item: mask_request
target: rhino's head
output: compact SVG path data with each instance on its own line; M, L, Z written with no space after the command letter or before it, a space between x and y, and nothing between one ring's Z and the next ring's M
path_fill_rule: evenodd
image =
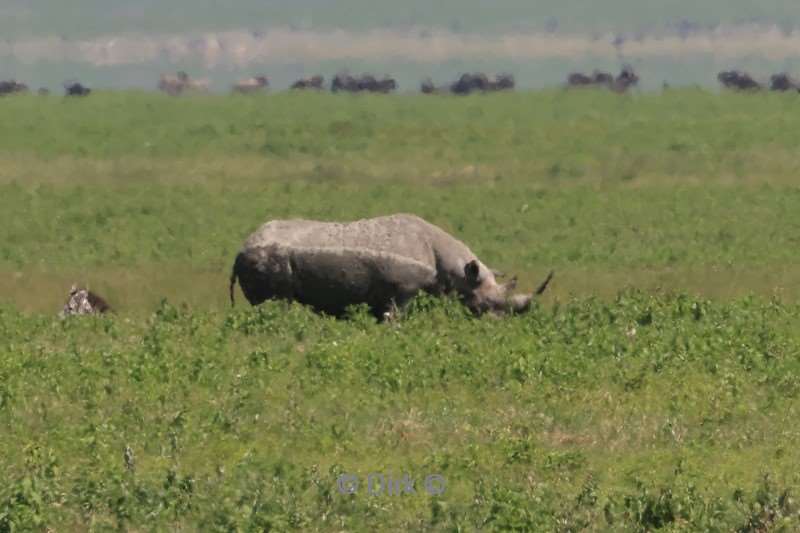
M507 283L503 284L497 282L493 273L489 270L481 266L477 260L473 260L464 265L464 272L467 289L464 295L464 302L475 314L480 315L487 312L496 314L515 313L521 313L529 310L534 296L542 294L553 276L552 271L536 291L530 294L511 294L516 286L516 277Z

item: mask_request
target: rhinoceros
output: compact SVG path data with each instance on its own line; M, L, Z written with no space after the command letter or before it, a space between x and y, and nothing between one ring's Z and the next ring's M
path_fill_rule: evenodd
M438 295L455 293L476 316L485 313L525 312L530 308L533 297L544 291L552 277L552 271L534 294L511 294L517 279L505 284L497 283L495 272L482 263L466 245L437 226L411 214L396 214L344 223L298 219L269 221L251 234L236 257L230 280L230 300L234 306L234 290L237 279L246 298L253 306L272 299L294 300L331 315L342 316L349 305L366 303L378 319L388 318L420 292Z

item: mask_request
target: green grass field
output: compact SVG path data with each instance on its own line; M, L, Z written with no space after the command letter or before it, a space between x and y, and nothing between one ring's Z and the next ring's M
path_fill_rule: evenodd
M797 417L800 388L800 186L800 119L797 95L736 95L685 90L635 96L559 91L466 97L358 97L306 94L171 99L157 94L99 93L83 100L32 97L0 98L0 375L0 530L253 531L503 530L534 531L792 531L800 529ZM469 318L457 302L419 298L397 324L376 324L357 308L350 320L338 321L283 303L229 307L226 284L234 256L248 234L270 218L301 217L343 220L394 212L414 212L452 232L494 268L519 275L522 288L531 289L552 268L557 278L532 313L500 320ZM57 319L72 282L90 285L119 311L110 317ZM417 479L415 495L368 495L366 481L370 472ZM431 473L446 478L445 494L427 495L421 481ZM337 477L356 474L363 481L355 495L339 494Z

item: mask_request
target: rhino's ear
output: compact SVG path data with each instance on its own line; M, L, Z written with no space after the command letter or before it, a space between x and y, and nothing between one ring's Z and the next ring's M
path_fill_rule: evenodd
M479 266L477 260L473 260L465 264L464 269L465 276L467 280L472 283L477 283L479 279L480 271Z

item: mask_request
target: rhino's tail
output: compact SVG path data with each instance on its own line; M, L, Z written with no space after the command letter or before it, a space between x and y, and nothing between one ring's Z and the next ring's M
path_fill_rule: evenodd
M554 271L550 271L550 272L546 278L540 285L535 292L536 295L541 295L546 289L554 275Z
M240 252L236 257L232 270L230 278L229 290L231 305L233 308L235 305L235 286L239 273L241 266L241 262L243 258L243 254Z

